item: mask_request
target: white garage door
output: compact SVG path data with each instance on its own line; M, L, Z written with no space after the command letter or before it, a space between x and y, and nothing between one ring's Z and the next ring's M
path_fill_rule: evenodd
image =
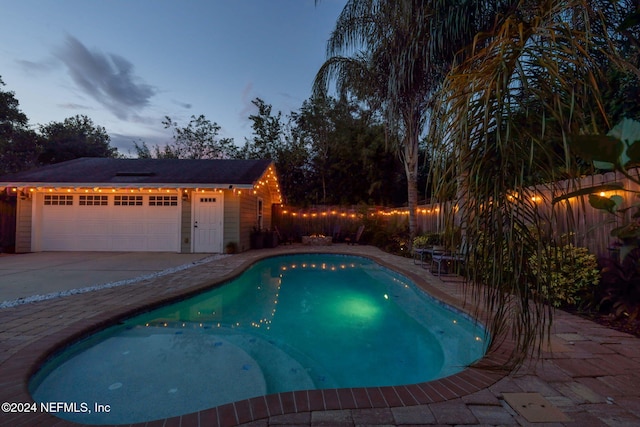
M41 249L45 251L149 251L180 252L180 198L176 195L169 195L89 194L85 195L71 194L44 194L40 200L42 217L41 230Z

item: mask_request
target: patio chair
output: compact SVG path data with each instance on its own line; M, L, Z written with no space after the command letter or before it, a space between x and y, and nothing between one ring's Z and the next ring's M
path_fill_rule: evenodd
M434 267L437 267L437 276L441 276L443 269L443 265L446 272L448 273L448 265L456 265L461 266L465 262L466 256L465 257L466 246L463 245L460 249L454 252L441 250L443 251L433 252L431 259L430 271L433 273L434 271Z
M431 262L432 257L434 253L444 253L445 251L444 246L432 245L434 246L430 246L423 248L412 248L414 265L419 263L417 261L419 257L421 267L424 267L427 262Z
M361 237L365 228L364 225L360 225L362 226L359 226L356 233L352 234L345 238L345 241L349 244L355 245L355 244L359 243Z

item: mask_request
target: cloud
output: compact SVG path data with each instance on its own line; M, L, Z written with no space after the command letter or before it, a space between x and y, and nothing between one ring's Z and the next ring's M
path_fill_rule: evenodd
M22 70L30 75L37 75L43 73L49 72L56 67L56 63L52 60L35 61L23 60L16 60L17 64L19 65Z
M126 120L134 112L147 106L150 100L157 92L156 88L143 82L135 76L133 64L126 59L116 54L107 54L97 51L91 51L78 40L72 36L68 36L65 45L56 52L56 56L63 62L75 84L83 91L111 111L116 117Z
M93 109L93 108L87 105L78 104L74 103L66 103L62 104L58 104L58 108L59 107L63 109L74 110L89 110Z
M116 133L110 133L110 145L118 149L119 153L128 157L136 157L136 153L134 145L142 146L143 142L153 151L155 146L164 147L171 139L171 135L149 134L142 137L130 134Z
M173 103L185 109L190 109L192 108L192 104L190 103L183 102L176 100L172 100Z

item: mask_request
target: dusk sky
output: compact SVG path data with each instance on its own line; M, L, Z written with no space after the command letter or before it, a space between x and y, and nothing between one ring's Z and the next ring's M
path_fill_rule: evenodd
M310 95L315 74L326 58L326 43L346 0L262 0L114 0L110 1L78 0L0 0L0 75L5 84L2 90L13 91L32 126L57 121L80 114L86 115L110 134L113 145L124 155L132 153L133 141L141 139L151 146L171 142L171 131L163 129L162 118L169 116L180 125L187 125L191 115L203 115L222 126L220 137L232 137L240 147L252 135L248 116L257 110L250 102L258 96L286 115L298 109Z

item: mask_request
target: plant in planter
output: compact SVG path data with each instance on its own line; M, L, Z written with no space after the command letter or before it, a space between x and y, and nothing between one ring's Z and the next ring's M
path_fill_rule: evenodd
M225 253L228 254L234 254L238 252L238 247L236 242L228 242L225 248Z

